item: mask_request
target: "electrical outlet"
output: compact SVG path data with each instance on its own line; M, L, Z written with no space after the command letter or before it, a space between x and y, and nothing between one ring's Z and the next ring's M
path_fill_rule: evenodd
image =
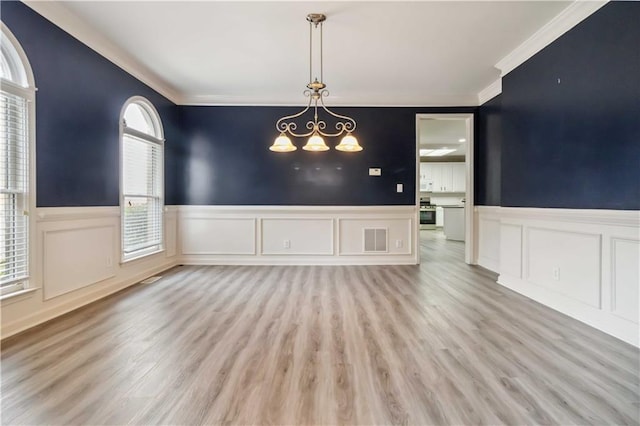
M107 257L106 260L106 267L111 267L113 262L112 263L112 259L111 257Z
M396 185L396 189L397 193L402 193L403 191L403 184L399 183Z
M552 271L553 278L555 281L559 281L560 279L560 268L558 267L554 267Z
M403 247L403 240L399 239L395 241L397 242L396 243L395 245L397 249L398 247L398 249Z
M287 239L288 240L284 240L283 245L285 249L289 249L291 246L291 241Z

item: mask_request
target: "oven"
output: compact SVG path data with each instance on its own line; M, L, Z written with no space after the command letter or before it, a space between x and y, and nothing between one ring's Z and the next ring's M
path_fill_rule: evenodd
M420 217L420 229L436 229L436 206L427 204L421 202L419 211Z

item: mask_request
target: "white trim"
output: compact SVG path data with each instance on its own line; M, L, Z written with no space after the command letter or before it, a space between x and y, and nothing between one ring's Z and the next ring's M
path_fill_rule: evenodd
M362 265L417 264L415 236L417 232L416 220L417 210L413 205L385 206L210 206L178 206L178 226L180 238L177 262L184 264L199 264L222 265L226 264L261 265ZM330 220L332 225L329 237L331 246L306 248L302 251L276 252L264 249L263 222L269 220L281 220L296 223L302 220ZM215 229L216 223L230 219L237 220L255 220L256 226L251 229L236 229L233 237L219 235L217 240L207 243L205 239L215 239L216 235L202 235L191 226L198 221L208 221L211 225L211 229ZM360 226L364 227L387 228L387 252L364 253L361 249L361 234L357 231ZM237 241L250 241L254 244L251 250L237 251ZM392 243L392 238L404 241L401 248L396 248ZM345 252L343 244L359 248L354 251L350 249ZM280 235L271 235L271 244L278 239ZM194 253L192 243L199 247L205 247ZM307 238L296 234L292 240L293 248L296 237ZM341 225L351 223L348 231ZM288 235L283 234L281 238L289 239ZM406 221L406 226L397 222Z
M578 223L583 223L630 227L640 227L640 213L635 210L575 209L551 208L534 208L512 207L494 207L490 208L484 207L483 210L491 209L503 218L530 218L535 217L536 219Z
M1 306L5 306L10 304L19 302L34 295L35 292L41 288L35 287L30 287L24 289L5 294L0 297Z
M38 222L69 220L89 219L113 217L120 217L120 206L110 206L108 207L38 207L36 210L36 214Z
M500 77L482 90L478 94L478 104L480 106L502 93L502 78Z
M179 264L186 265L242 265L249 266L256 265L285 266L294 265L298 266L311 265L343 266L366 265L416 265L415 256L403 255L391 255L388 253L369 253L366 255L359 256L351 255L338 257L330 255L315 255L311 256L301 255L291 255L283 256L271 255L259 256L233 255L214 255L208 256L190 255L186 255L181 258Z
M280 214L284 213L288 214L303 213L311 214L315 213L320 214L353 214L357 215L365 213L372 214L386 218L398 218L398 213L410 214L415 212L413 205L358 206L306 206L294 205L290 206L282 205L212 205L181 205L172 207L177 209L182 217L197 217L201 215L207 215L219 213L232 215L234 218L237 215L247 215L251 216L257 213L264 214Z
M510 53L499 61L495 66L501 71L501 76L506 75L520 65L592 14L605 5L609 1L595 0L576 0L555 17L526 40Z
M530 208L478 206L475 210L480 230L478 245L481 249L478 261L481 265L499 273L497 282L523 295L636 346L640 345L638 319L633 315L640 308L632 303L638 294L637 270L640 266L640 260L629 256L628 247L615 247L618 240L640 245L640 211L618 210L541 208ZM622 314L616 311L615 297L626 297L630 304ZM534 246L531 238L534 232L538 235L538 245ZM554 277L556 267L561 271L558 277ZM618 258L623 262L616 267Z
M174 103L179 104L181 100L180 92L174 87L156 74L150 69L142 64L134 57L97 32L60 2L52 1L24 0L24 3L36 12L93 50Z
M416 195L415 206L417 211L418 225L419 230L419 201L420 196L419 179L419 172L420 158L419 151L420 145L419 124L419 120L431 118L440 119L466 119L467 143L465 157L466 176L465 185L465 262L468 264L476 264L477 257L476 253L477 249L474 214L474 149L475 144L474 137L474 113L430 113L428 114L416 114ZM416 249L419 263L420 250ZM415 238L417 246L419 246L419 238Z
M19 41L16 38L4 22L0 21L0 28L4 37L6 37L15 50L18 55L21 62L27 83L27 87L16 86L27 90L31 93L36 90L34 74L31 66L27 56Z
M164 201L165 182L164 165L164 130L161 118L155 106L147 98L140 96L132 96L126 100L121 109L119 119L119 196L120 218L120 263L123 264L135 260L147 257L164 251L165 247L165 223L164 214L165 210ZM159 244L126 254L124 250L125 228L124 224L125 216L124 212L125 208L124 201L125 197L124 190L124 154L123 147L125 135L131 135L141 140L158 146L160 151L158 177L161 187L159 196L150 198L157 198L160 202L160 240ZM156 135L150 135L132 128L128 128L125 124L124 116L127 109L134 104L138 105L142 108L145 109L151 119Z
M28 215L28 258L27 263L28 267L28 278L25 282L25 289L16 293L23 294L33 294L30 289L39 287L37 280L37 265L39 261L37 257L36 218L33 213L36 209L36 104L36 89L34 73L29 60L20 43L4 22L0 21L0 29L2 36L12 45L20 60L28 87L23 87L6 80L2 80L3 90L26 99L27 129L27 144L28 162L27 166L28 186L25 196L27 201L26 207ZM16 300L23 300L23 297Z
M477 106L477 96L472 95L456 96L432 97L420 100L410 99L403 99L395 95L395 100L389 101L388 96L381 100L371 96L361 95L354 99L353 97L348 98L331 95L326 101L328 106L334 107L409 107L413 108L444 107L454 107ZM293 98L289 99L275 100L273 96L269 97L258 97L250 95L245 96L219 95L184 95L181 99L179 105L190 106L271 106L300 108L307 105L299 103L305 99Z

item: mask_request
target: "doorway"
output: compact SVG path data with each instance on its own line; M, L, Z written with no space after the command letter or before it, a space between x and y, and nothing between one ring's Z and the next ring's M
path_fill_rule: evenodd
M420 224L420 219L430 216L420 211L434 210L436 219L436 232L442 232L444 237L451 240L465 242L464 259L467 264L475 264L474 250L475 245L473 211L474 202L473 195L474 184L473 179L474 126L472 113L433 113L433 114L416 114L416 182L417 238L418 244L417 257L420 264L420 254L419 245L421 229L432 229L431 224Z

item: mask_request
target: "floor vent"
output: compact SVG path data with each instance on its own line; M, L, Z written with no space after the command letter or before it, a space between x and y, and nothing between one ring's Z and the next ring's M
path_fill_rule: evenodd
M365 253L378 252L387 252L387 228L364 228L364 246L363 250Z
M161 279L163 277L161 276L152 276L140 282L140 284L151 284Z

